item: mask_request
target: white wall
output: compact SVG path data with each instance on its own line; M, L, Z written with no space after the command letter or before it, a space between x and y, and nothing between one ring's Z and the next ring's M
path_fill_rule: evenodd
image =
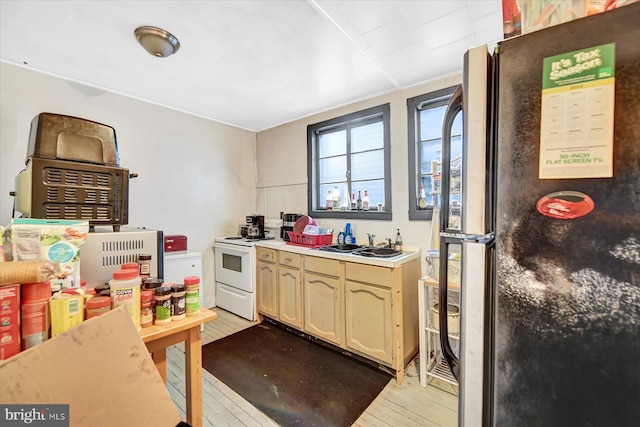
M408 221L409 202L408 185L408 154L407 99L416 96L461 83L461 76L452 76L360 102L321 113L257 133L257 209L268 218L278 218L280 212L291 213L307 213L307 125L319 122L386 103L390 103L391 121L391 169L392 181L393 221L350 220L355 226L358 243L367 243L367 233L376 234L376 242L382 242L387 237L395 238L395 228L399 228L405 245L420 247L422 252L422 272L425 276L428 271L425 259L431 236L431 221ZM318 222L334 229L334 240L345 221L341 220L322 219Z
M13 200L9 193L14 190L14 179L24 167L31 120L41 112L57 113L84 118L115 127L120 157L120 166L140 175L130 182L129 226L163 230L165 234L182 234L187 236L190 250L203 252L203 279L205 304L212 305L214 300L214 261L212 247L214 237L237 233L239 224L243 223L245 214L255 211L256 199L255 146L257 134L105 91L36 72L0 61L0 225L10 224Z

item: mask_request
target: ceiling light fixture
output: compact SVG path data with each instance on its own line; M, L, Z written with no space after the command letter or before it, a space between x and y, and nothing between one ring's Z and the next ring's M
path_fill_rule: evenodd
M178 51L180 47L180 43L177 38L170 33L160 28L149 26L143 26L136 29L134 33L138 41L147 52L157 57L167 57Z

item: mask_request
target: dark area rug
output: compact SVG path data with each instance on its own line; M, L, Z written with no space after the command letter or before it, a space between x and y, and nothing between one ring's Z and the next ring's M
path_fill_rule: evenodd
M239 394L281 426L350 426L375 398L392 378L389 374L280 328L265 322L203 346L203 368Z

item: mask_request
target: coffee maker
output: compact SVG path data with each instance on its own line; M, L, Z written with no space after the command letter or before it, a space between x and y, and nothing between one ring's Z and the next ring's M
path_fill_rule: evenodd
M299 218L303 216L302 214L283 214L282 217L281 238L285 241L290 241L287 231L293 231L293 227L295 223Z
M246 237L249 239L265 239L264 215L251 214L246 216L246 221L247 233Z

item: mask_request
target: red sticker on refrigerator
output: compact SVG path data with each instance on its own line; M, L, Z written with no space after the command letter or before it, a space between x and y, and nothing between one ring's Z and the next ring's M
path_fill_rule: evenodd
M575 219L586 215L594 209L594 202L589 196L583 193L575 191L560 191L546 195L539 200L536 205L537 211L543 215L557 219Z

